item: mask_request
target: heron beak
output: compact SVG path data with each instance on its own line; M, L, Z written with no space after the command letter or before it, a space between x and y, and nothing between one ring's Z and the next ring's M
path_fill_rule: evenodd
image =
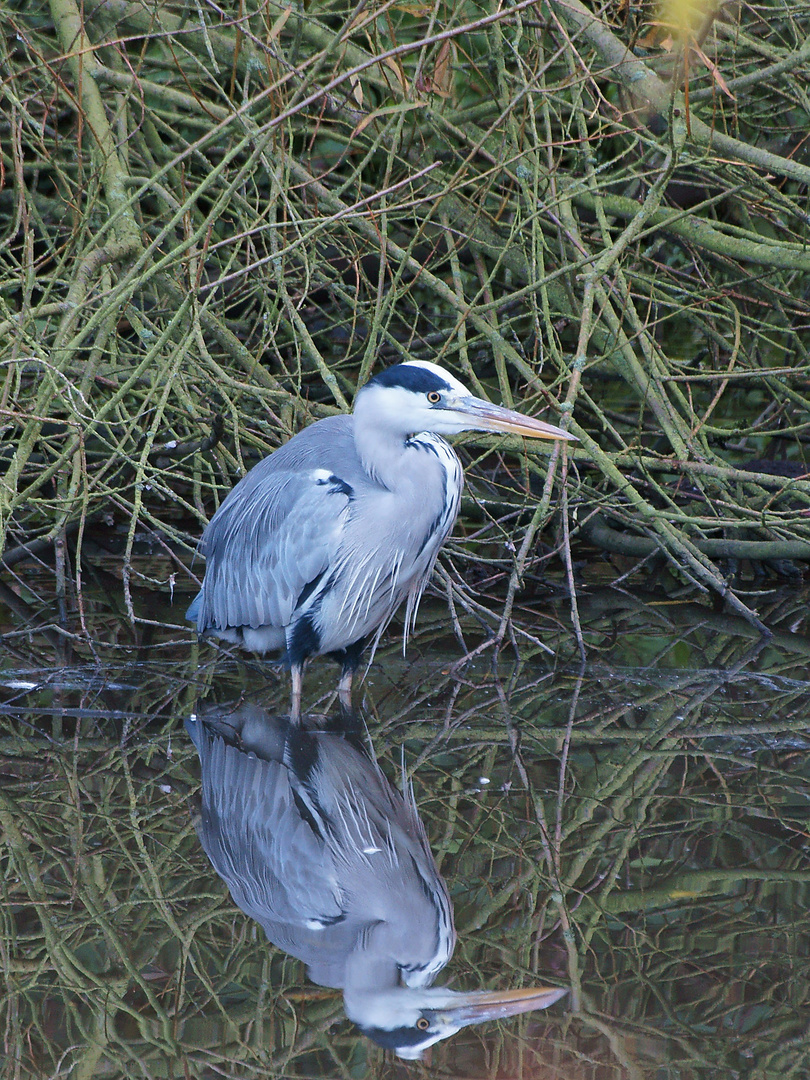
M528 416L474 397L459 398L446 406L451 410L459 413L470 421L469 427L482 431L512 433L526 437L550 440L578 441L576 437L560 428Z
M548 1007L567 993L567 988L536 987L504 991L485 991L457 994L453 1003L446 1008L436 1010L446 1022L458 1028L491 1020L503 1019L515 1015Z

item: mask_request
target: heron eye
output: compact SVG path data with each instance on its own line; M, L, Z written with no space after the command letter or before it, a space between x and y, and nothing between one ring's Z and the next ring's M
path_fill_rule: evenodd
M441 401L441 394L437 391L432 391L427 393L427 400L432 404L436 404Z
M430 1025L429 1021L426 1017L422 1016L417 1020L416 1025L418 1029L423 1031L428 1029Z

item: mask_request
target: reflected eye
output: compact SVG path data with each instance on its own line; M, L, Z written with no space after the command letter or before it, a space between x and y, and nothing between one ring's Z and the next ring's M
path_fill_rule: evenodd
M428 1029L430 1025L429 1021L426 1017L422 1016L417 1020L416 1025L418 1029L423 1031ZM427 396L430 398L430 395Z
M441 399L441 394L437 391L432 391L427 393L427 400L432 404L437 404Z

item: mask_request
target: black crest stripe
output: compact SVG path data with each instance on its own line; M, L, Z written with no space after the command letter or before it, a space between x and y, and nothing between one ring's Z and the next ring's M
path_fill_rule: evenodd
M399 387L417 393L427 393L432 391L447 392L452 388L444 379L427 369L419 366L407 364L400 364L386 369L375 376L367 385L375 385L385 387Z

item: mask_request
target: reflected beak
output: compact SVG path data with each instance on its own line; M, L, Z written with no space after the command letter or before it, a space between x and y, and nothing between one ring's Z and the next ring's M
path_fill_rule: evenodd
M567 988L538 987L504 991L463 993L454 995L454 1003L447 1008L434 1010L441 1017L443 1021L458 1028L491 1020L503 1019L515 1015L548 1007L567 993Z
M447 406L451 411L456 412L469 419L469 427L482 431L512 433L525 437L551 440L578 441L575 436L553 425L474 397L459 398Z

